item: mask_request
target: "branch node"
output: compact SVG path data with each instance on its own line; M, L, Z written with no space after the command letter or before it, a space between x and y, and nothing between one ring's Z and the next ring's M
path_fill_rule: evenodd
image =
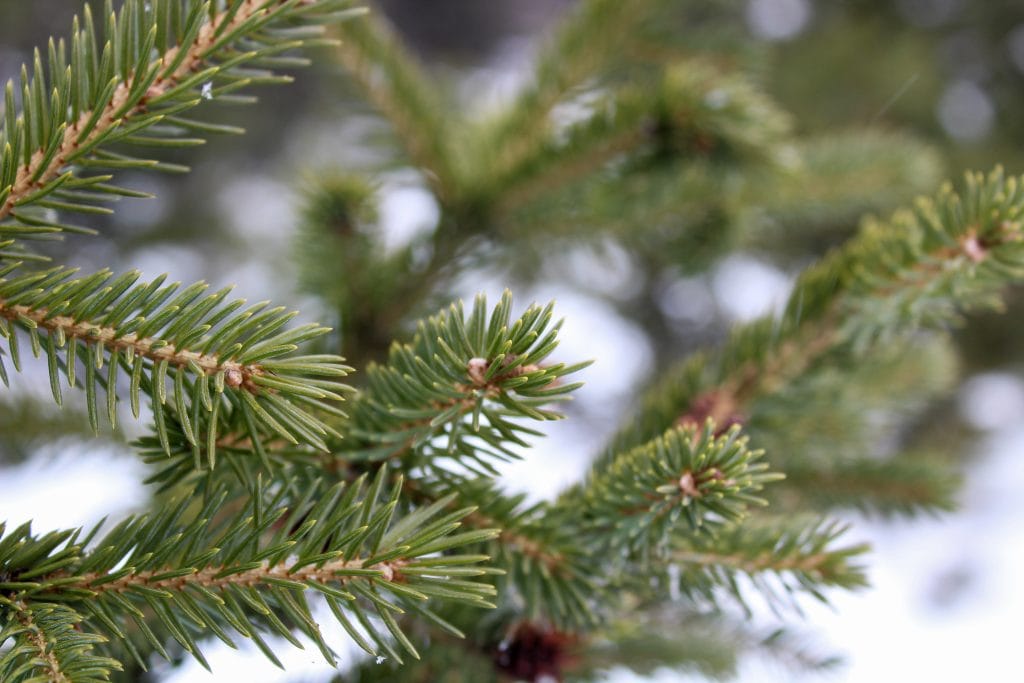
M972 229L960 241L961 247L965 255L974 263L981 263L987 256L988 250L983 242L977 235L976 231Z
M467 364L467 373L475 385L481 387L487 385L486 374L489 368L489 363L485 358L474 357L469 360Z
M678 485L683 494L691 498L697 498L701 497L701 493L697 485L696 479L691 471L687 471L679 479Z

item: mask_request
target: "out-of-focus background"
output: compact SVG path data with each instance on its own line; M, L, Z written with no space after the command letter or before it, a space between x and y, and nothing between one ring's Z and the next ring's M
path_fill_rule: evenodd
M1024 389L1024 295L1012 291L1007 314L974 316L956 335L965 383L931 410L928 425L962 445L965 475L959 512L911 521L864 519L851 512L855 535L875 545L869 560L872 589L853 595L833 595L833 609L807 604L807 629L820 632L820 648L842 653L848 660L829 680L1008 680L1016 675L1015 637L1024 608L1024 589L1017 577L1024 557ZM122 201L96 238L74 238L49 250L60 261L88 269L137 267L150 277L166 271L175 279L237 285L239 294L253 300L268 298L300 307L306 320L322 317L318 302L298 290L298 261L292 257L305 178L326 169L373 169L381 190L381 226L388 244L400 245L435 226L438 209L417 174L389 164L387 130L330 58L321 58L285 90L270 91L260 106L217 111L211 116L247 127L248 138L214 138L205 147L186 151L193 173L181 176L125 175L124 185L155 193L156 199ZM1024 172L1024 5L1015 0L852 0L841 3L806 0L749 0L719 5L767 48L756 67L766 91L794 116L799 133L812 133L867 125L912 133L935 149L934 163L922 170L922 192L968 168L985 170L1000 162L1012 173ZM757 316L784 300L794 272L838 238L833 233L790 249L783 245L728 257L704 275L655 284L615 245L572 254L555 272L472 272L453 286L459 296L511 286L520 300L557 298L565 323L561 357L595 359L569 420L556 426L530 459L507 469L506 485L548 497L577 478L643 383L670 359L722 337L729 324ZM60 414L44 399L28 409L0 394L0 518L15 523L34 518L37 530L93 523L104 514L124 514L145 502L144 469L124 443L141 429L128 421L121 433L83 442L86 424L71 408ZM469 110L484 113L509 98L527 77L538 43L574 3L570 0L389 0L380 4L423 61ZM0 79L12 78L46 36L66 33L78 0L0 0ZM242 657L219 651L210 655L214 670L261 681L313 679L323 666L308 652L285 652L289 674L279 674L250 651ZM663 296L663 305L643 316L625 314L633 289L656 286L685 296ZM7 395L48 391L42 367L18 377ZM743 681L778 680L779 670L752 658L740 673ZM165 680L217 680L188 664ZM650 680L680 680L667 672ZM621 672L613 680L641 680Z

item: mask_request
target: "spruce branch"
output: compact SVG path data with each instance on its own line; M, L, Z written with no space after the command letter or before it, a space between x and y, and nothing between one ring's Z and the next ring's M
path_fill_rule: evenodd
M82 229L60 223L46 211L109 212L97 204L117 195L139 196L134 192L106 184L111 175L88 175L97 171L137 168L183 170L151 159L133 157L106 149L115 142L130 146L187 146L203 142L193 134L230 129L194 122L180 115L208 98L228 98L233 91L250 84L288 80L267 70L247 70L243 68L288 50L315 43L316 22L341 17L348 0L232 0L225 4L194 0L127 0L117 14L108 0L98 22L87 5L80 21L76 16L70 44L50 41L45 61L37 49L31 69L23 67L19 89L12 80L6 86L5 116L0 135L0 238L21 238ZM279 30L298 22L314 30L298 38ZM102 37L96 30L96 23L104 26ZM22 97L19 110L15 95Z
M583 248L601 250L610 244L615 250L624 249L650 273L671 269L686 274L702 271L739 242L738 232L747 226L746 216L736 199L743 186L738 181L737 166L728 162L720 163L705 156L659 159L648 164L641 156L635 163L616 164L551 193L539 194L528 204L513 208L501 218L501 231L511 239L520 258L512 262L515 275L528 279L534 276L529 264L551 259L551 255ZM636 315L635 306L623 305L622 313L628 317ZM588 228L583 234L573 227L582 225Z
M393 343L387 365L369 365L363 387L349 400L346 413L322 401L315 404L333 416L327 437L317 431L300 440L286 438L270 421L253 424L247 401L217 412L215 427L192 429L216 439L189 439L181 411L168 406L163 433L139 441L146 460L163 466L150 480L166 488L193 474L209 452L220 452L242 481L251 486L260 471L297 468L299 477L307 469L344 480L381 460L436 469L454 461L479 476L490 477L498 473L493 464L522 457L511 446L528 446L525 437L541 434L521 423L527 420L555 420L562 416L545 406L563 400L582 383L563 383L563 378L589 364L544 363L557 344L558 323L552 324L553 306L530 306L516 321L511 320L512 296L506 291L498 305L489 313L485 297L478 297L468 318L459 303L418 324L418 331L408 344ZM303 404L314 400L300 395Z
M350 418L339 428L345 439L328 442L331 459L338 462L395 459L407 464L432 466L442 459L456 462L485 477L497 474L490 461L506 461L520 457L509 445L527 445L521 434L538 434L519 423L523 420L558 420L562 415L543 406L565 399L580 383L563 384L561 379L587 365L544 364L545 359L554 350L559 323L552 324L552 306L531 305L516 321L511 320L512 300L507 290L489 315L485 297L479 295L468 318L459 303L420 323L411 343L393 345L386 365L371 365L367 370L366 386L350 401Z
M339 344L351 361L362 366L385 359L394 334L402 327L401 320L411 311L422 310L423 301L454 268L449 259L452 253L434 244L426 264L417 259L430 239L422 237L399 249L388 248L383 242L383 231L379 229L378 188L366 177L347 173L325 173L310 179L304 191L305 202L295 246L296 260L301 264L299 282L303 290L321 299L331 313Z
M396 343L343 413L339 407L348 368L334 355L291 355L328 332L318 324L287 328L292 314L264 303L249 307L205 286L138 282L138 275L27 269L24 241L86 230L60 221L65 213L103 213L107 198L140 194L108 183L120 169L185 170L132 152L133 147L194 146L206 133L237 130L183 118L200 100L240 101L239 88L284 80L273 70L296 63L283 52L318 43L315 25L350 15L345 0L125 0L119 13L109 0L98 23L87 9L69 41L36 58L7 93L0 137L0 260L0 378L7 381L7 357L20 372L27 346L47 363L54 400L60 404L63 382L85 390L88 421L95 431L104 406L111 422L126 398L137 416L143 395L153 403L154 431L138 447L157 470L149 480L179 495L106 531L33 533L28 525L0 534L0 681L109 680L122 665L188 652L205 666L201 640L249 638L277 664L268 634L315 645L332 666L337 658L312 615L323 603L360 648L400 664L427 642L424 660L401 672L377 664L357 667L357 680L486 680L596 677L603 661L727 673L740 650L762 645L813 667L832 660L811 657L785 637L698 618L697 611L730 595L746 606L748 581L775 607L796 593L863 586L862 547L845 543L841 524L748 514L776 475L747 441L766 448L793 477L764 496L787 512L854 503L883 513L948 504L949 481L911 463L864 458L864 398L838 407L828 389L880 369L876 350L995 302L1002 287L1024 274L1020 217L1024 180L970 177L963 200L948 192L885 221L867 220L858 237L803 274L783 314L738 328L720 351L698 354L665 375L583 481L555 502L530 505L496 486L497 463L515 458L537 432L529 422L561 418L551 407L579 386L566 378L582 366L551 363L559 329L550 307L531 306L516 320L507 292L492 312L480 296L467 316L460 303L419 324L409 344ZM680 265L664 245L684 246L686 268L720 250L756 211L799 223L842 222L855 210L893 200L857 183L868 162L811 188L830 208L793 206L800 179L872 137L849 137L840 151L804 146L805 168L772 164L790 150L786 117L729 65L666 52L646 37L663 12L685 13L673 0L588 0L540 59L536 80L505 113L454 141L462 116L448 116L419 67L382 22L346 23L338 56L386 118L442 205L438 230L401 251L386 253L370 234L372 186L348 180L326 186L305 246L324 268L307 282L379 342L466 257L491 257L487 226L534 244L516 253L526 264L552 241L531 239L556 221L640 231L650 263ZM556 106L582 103L599 101L585 121L561 127ZM888 158L886 167L902 180L918 171ZM943 382L922 383L907 394L920 399ZM797 405L805 422L784 418ZM914 383L910 372L884 380ZM828 409L834 423L814 423ZM326 243L331 229L346 239Z
M490 123L481 136L481 149L500 149L505 160L501 167L509 168L517 166L544 144L549 135L551 110L579 85L601 72L602 68L611 58L623 54L626 43L637 39L636 27L644 17L647 3L630 0L599 0L580 4L568 21L564 22L538 58L534 76L529 87L519 94L514 104L496 120Z
M79 626L84 617L65 605L42 603L28 604L19 600L8 600L0 597L0 680L11 683L89 683L109 681L112 672L122 670L121 662L94 653L95 646L107 642L105 637L85 632Z
M853 561L868 550L866 544L836 546L849 527L834 521L761 517L730 527L713 537L691 536L674 538L668 557L670 592L704 602L718 603L718 593L724 590L747 610L748 600L736 579L744 575L774 610L787 601L798 611L800 606L792 599L795 592L805 592L826 603L827 599L820 591L828 587L850 590L865 587L867 582L863 568Z
M525 496L505 494L491 479L466 479L450 473L438 473L434 480L406 481L406 490L413 500L424 501L452 498L452 505L473 507L475 511L464 517L464 523L470 528L499 528L501 534L478 549L505 573L497 577L499 605L520 619L552 624L563 629L591 629L601 618L597 611L602 579L595 570L590 549L580 542L579 525L568 519L553 524L554 512L548 503L524 504Z
M727 249L740 247L779 256L786 262L804 257L809 244L823 252L853 233L861 216L868 212L890 212L910 197L938 186L942 171L935 150L912 138L871 129L850 131L812 139L782 138L765 137L760 148L751 146L746 154L729 161L711 151L684 148L684 138L671 155L648 159L656 144L650 132L641 148L602 170L572 179L564 186L554 177L547 186L532 182L529 203L509 203L500 218L503 233L515 241L517 252L533 258L522 259L527 263L563 248L611 237L650 268L675 268L687 274L703 270ZM754 159L770 159L772 150L787 163L750 163ZM681 131L691 124L681 121L675 127ZM543 169L542 178L556 171ZM731 76L724 85L740 79ZM587 225L585 234L575 228ZM724 84L709 83L715 89Z
M497 197L497 210L503 213L532 201L539 195L556 192L573 181L593 173L614 160L628 159L634 165L644 165L644 154L651 159L669 156L677 160L708 158L736 163L740 160L776 162L781 155L789 125L787 117L769 100L740 75L727 73L699 60L691 59L667 68L660 81L645 87L623 87L600 98L586 119L563 130L554 129L538 141L530 153L511 156L498 144L486 147L495 153L484 161L489 170L476 176L491 183L481 192Z
M422 72L420 66L398 38L380 12L359 20L340 24L335 31L342 39L335 52L342 64L363 90L366 97L390 122L414 165L423 171L425 180L442 203L450 202L459 192L461 180L453 151L448 143L450 129L433 86Z
M582 543L578 524L569 518L553 524L554 512L550 504L541 502L526 506L524 494L508 494L490 478L468 478L452 472L435 470L430 477L401 478L404 499L413 506L437 505L445 500L446 510L473 509L461 521L469 529L499 529L500 533L476 547L465 549L489 557L493 565L503 572L496 577L498 604L505 616L502 621L522 619L552 624L565 629L588 629L599 623L601 616L596 608L602 580L593 565L591 549ZM300 489L308 489L310 484L302 483Z
M931 191L941 183L944 171L936 149L908 135L866 127L793 141L797 163L787 168L754 175L739 192L738 205L758 207L746 220L753 223L742 233L746 246L784 256L796 255L797 249L821 246L820 253L853 233L862 216L868 213L888 213L904 204L908 198Z
M681 525L690 533L710 532L743 519L749 505L767 505L766 501L754 495L767 483L783 478L778 474L767 472L768 464L759 461L763 453L747 449L747 437L740 437L738 425L720 434L714 422L708 419L702 428L687 426L671 429L652 441L620 454L605 468L593 471L587 481L563 494L555 508L558 514L570 517L578 505L584 513L582 527L596 547L606 550L639 551L642 556L660 553L675 529Z
M926 458L914 457L914 453L900 453L896 456L881 460L869 457L841 458L829 462L809 461L802 459L788 460L785 467L786 479L774 492L782 505L799 499L801 505L809 505L822 510L854 509L886 517L915 515L922 512L949 512L956 508L955 495L963 480L959 474L937 467Z
M738 328L720 351L695 355L669 371L644 399L635 419L615 439L596 467L601 468L618 453L646 440L675 423L698 423L709 417L720 423L735 422L757 397L780 394L798 378L818 367L827 367L831 358L863 357L869 349L921 328L940 328L958 322L965 312L998 306L1001 289L1023 276L1020 217L1024 204L1020 178L1006 178L1000 168L988 175L968 174L962 198L947 185L935 199L919 199L914 209L896 212L889 221L868 220L857 237L800 275L784 311L777 319L769 317Z
M776 456L774 464L788 476L768 493L770 504L787 510L810 509L823 512L852 508L885 516L952 510L960 475L956 472L955 441L921 445L907 429L907 420L918 421L924 416L925 405L948 395L955 388L959 374L958 360L948 335L923 332L912 334L900 344L888 344L865 355L830 354L827 364L792 380L779 392L753 398L736 418L745 422L744 429L758 445Z
M140 651L151 650L166 656L163 642L148 622L151 618L184 649L206 665L196 640L213 634L233 646L228 630L255 641L274 662L274 654L262 643L260 633L275 632L301 647L291 630L295 629L312 640L332 665L336 660L311 614L307 596L320 595L352 638L372 655L381 650L402 661L391 641L372 626L367 615L375 613L384 628L413 658L419 655L394 618L415 604L434 600L488 608L495 589L472 579L498 571L477 565L486 557L449 552L493 538L498 530L484 529L455 533L470 508L442 513L450 499L395 517L401 483L385 493L382 474L367 488L364 478L350 486L338 484L320 496L288 501L287 486L277 491L256 490L243 508L226 514L226 493L211 491L198 508L188 495L147 515L129 518L98 539L96 528L82 541L76 532L58 532L35 538L27 525L0 536L0 605L60 603L85 613L90 626L130 650L137 659Z
M200 282L180 290L179 283L163 284L164 277L142 284L136 271L114 277L108 270L76 278L74 269L61 268L0 279L0 336L6 338L13 368L21 370L20 336L27 336L34 356L46 355L54 401L62 402L61 374L71 387L83 383L92 430L99 430L99 388L106 386L106 414L112 425L116 420L118 373L129 379L128 397L134 416L139 417L141 392L150 396L158 436L165 451L170 452L165 413L171 407L192 450L206 444L206 460L212 467L220 411L245 413L250 437L257 438L260 427L296 444L301 440L321 447L329 428L317 415L349 390L338 380L350 371L340 357L324 355L290 355L300 344L329 331L315 324L284 328L295 313L262 302L244 309L244 299L225 303L230 287L204 296L208 286ZM7 381L4 359L0 356L0 377ZM9 274L18 264L3 269ZM79 375L79 359L85 371Z

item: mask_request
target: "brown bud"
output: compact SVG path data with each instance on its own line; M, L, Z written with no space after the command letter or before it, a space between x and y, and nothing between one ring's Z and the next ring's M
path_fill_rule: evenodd
M979 238L973 232L965 236L961 243L964 254L974 263L979 263L984 260L987 254L987 250Z
M489 362L483 358L476 357L469 360L467 364L467 372L471 380L478 386L482 386L486 384L485 377L489 367Z
M692 472L687 471L680 477L679 484L680 490L686 495L692 498L698 498L701 494L697 486L696 480Z

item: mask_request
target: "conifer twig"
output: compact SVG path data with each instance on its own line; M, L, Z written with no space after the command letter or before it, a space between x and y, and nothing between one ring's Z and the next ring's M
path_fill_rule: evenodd
M366 96L390 122L414 165L424 171L424 179L443 204L451 201L460 190L453 154L447 143L449 130L434 92L415 60L407 51L381 16L374 16L339 26L337 30L342 39L337 48L337 54L343 65L363 90Z
M399 660L396 650L368 623L366 611L375 611L387 631L415 658L419 654L394 620L406 603L452 601L475 607L489 607L494 587L471 579L497 571L479 565L486 557L444 552L493 539L498 531L484 528L455 534L468 509L443 512L451 499L444 499L395 519L401 480L385 492L383 470L367 488L365 478L351 484L331 487L319 497L287 500L287 488L274 492L258 488L242 506L228 504L225 490L211 490L199 502L186 495L147 515L126 519L91 546L98 527L80 542L77 530L34 537L25 525L6 534L0 524L0 616L8 604L21 603L35 610L52 601L65 605L64 627L74 619L72 607L88 613L91 625L123 642L127 639L123 621L134 623L153 649L167 656L147 619L160 626L205 665L197 640L209 632L230 643L225 630L230 629L261 644L259 632L270 629L299 646L292 630L297 629L316 643L328 662L335 664L333 652L323 639L304 596L309 591L325 597L338 620L358 644L374 655L377 651L371 641ZM352 628L349 618L355 617L369 635Z
M157 59L155 67L159 73L141 98L132 97L140 79L154 67L117 83L107 101L99 103L98 110L85 111L65 130L63 138L54 154L42 148L33 152L30 162L19 167L14 183L6 200L0 207L0 220L4 219L16 205L58 176L63 169L76 158L75 151L102 137L107 131L130 122L135 115L146 111L146 101L158 99L177 86L188 76L199 71L218 36L241 25L255 14L266 10L265 4L252 0L244 0L237 11L224 10L202 25L183 57L179 58L182 48L174 45Z
M314 324L281 330L296 313L262 303L243 309L244 300L224 303L231 287L203 297L208 285L199 282L179 291L179 283L163 285L164 278L139 284L137 271L117 277L106 271L75 279L75 269L59 268L4 279L5 271L18 270L15 263L0 271L0 337L6 338L15 370L21 370L20 335L28 335L33 355L46 354L53 398L62 403L61 373L73 388L78 382L79 351L85 368L84 379L90 423L97 431L99 372L106 363L107 417L113 425L116 418L117 376L121 367L131 378L128 394L134 415L139 416L140 392L150 395L162 448L170 452L164 412L169 401L191 451L205 444L208 462L212 465L222 402L247 414L246 435L256 439L258 424L293 443L304 442L319 446L330 429L316 415L348 390L339 380L350 371L336 355L290 356L299 344L327 333L328 329ZM0 378L7 382L4 358L0 357ZM172 380L173 392L166 390Z
M411 343L393 345L386 365L371 365L367 370L367 386L351 399L349 420L342 428L343 439L330 442L330 458L345 461L403 460L433 467L435 460L452 459L484 477L495 473L490 460L510 460L519 456L506 444L525 445L520 435L535 432L517 423L516 419L557 420L561 415L543 406L565 399L580 383L563 384L561 379L587 365L546 364L544 360L556 348L559 323L552 323L553 306L532 305L516 320L511 319L512 299L508 291L489 314L484 296L478 296L468 317L460 302L421 323Z
M588 78L600 73L599 67L606 60L622 53L623 44L635 39L635 33L631 30L644 15L644 3L633 0L599 0L581 4L544 49L538 59L534 78L529 87L519 94L512 106L490 125L481 141L481 147L500 152L499 168L514 168L547 143L551 129L550 112L564 97Z
M27 640L35 650L37 654L36 658L48 679L56 683L71 683L63 671L61 664L53 651L45 633L36 623L27 605L22 601L16 601L13 605L16 611L16 618L28 635Z
M123 670L121 663L111 658L93 653L94 648L106 644L107 638L82 629L83 617L65 605L0 597L0 645L8 645L0 650L0 680L20 680L24 677L31 681L69 683L107 681L111 672ZM4 624L3 616L9 617Z
M668 155L679 165L698 159L717 158L775 163L789 128L788 118L740 74L724 72L700 60L692 59L672 66L655 85L642 88L626 86L601 96L585 119L560 130L554 127L538 139L529 154L512 155L498 144L488 146L483 163L491 168L476 175L488 183L476 191L494 197L496 212L507 213L546 195L556 195L568 185L586 177L601 179L598 172L612 160L620 163L616 175L630 174L630 163L641 167Z
M76 18L70 44L51 41L45 61L37 49L31 69L22 68L20 110L16 106L14 81L7 82L4 120L0 132L0 237L31 239L54 232L93 232L85 228L62 223L41 208L67 213L110 213L100 205L115 196L149 196L105 183L112 175L87 175L89 171L140 168L180 171L188 168L149 159L142 159L106 149L114 141L136 146L193 146L204 141L187 133L238 132L238 128L197 123L179 115L206 99L231 100L233 91L253 83L274 83L290 80L266 70L239 70L242 66L298 46L314 44L309 29L301 37L284 39L272 32L285 19L338 17L349 0L237 0L213 4L196 0L127 0L117 13L107 1L102 19L106 34L98 38L92 13L87 5L81 22Z
M669 429L661 436L626 452L618 454L602 469L595 469L585 483L573 487L559 498L554 510L560 515L571 516L578 505L583 511L581 527L591 543L605 551L624 551L624 559L657 553L678 525L688 527L691 533L710 532L726 524L735 524L745 517L748 506L764 506L768 502L756 495L767 484L782 478L781 474L768 472L768 465L760 460L764 452L748 449L746 436L740 436L738 425L722 430L709 418L700 429L690 426Z
M1019 178L1005 178L1000 168L989 175L969 174L963 199L946 186L935 200L920 200L914 210L897 212L889 222L868 222L857 237L800 276L783 314L777 319L767 318L737 329L724 349L712 355L699 354L673 368L646 397L636 419L614 439L598 468L614 453L643 441L674 423L693 424L711 418L721 424L733 423L755 397L784 391L787 385L842 348L861 354L881 337L890 337L921 326L934 326L958 321L961 311L998 305L998 294L1006 284L1024 275L1022 263L1024 192Z

